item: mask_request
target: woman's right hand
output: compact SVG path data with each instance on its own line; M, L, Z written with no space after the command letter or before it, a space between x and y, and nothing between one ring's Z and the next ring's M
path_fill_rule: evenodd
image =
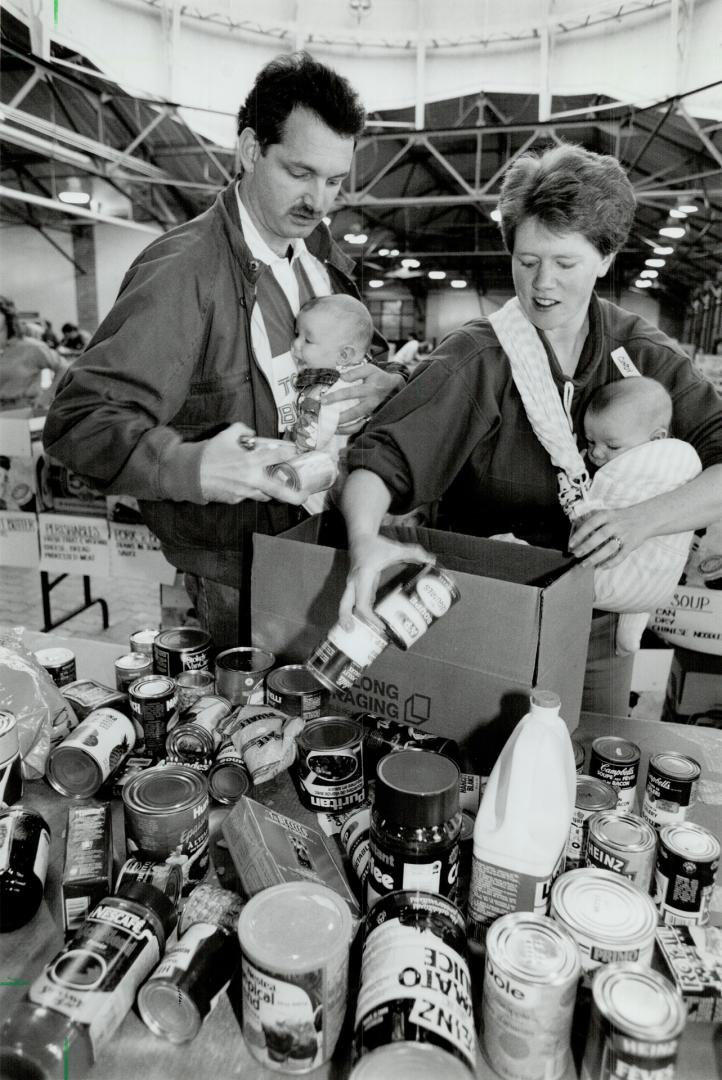
M354 610L373 619L373 607L380 576L383 570L393 565L406 563L433 564L436 557L417 544L406 544L391 540L379 535L369 535L358 538L350 545L350 567L345 588L339 607L339 619L344 629L351 630L353 626L351 616Z

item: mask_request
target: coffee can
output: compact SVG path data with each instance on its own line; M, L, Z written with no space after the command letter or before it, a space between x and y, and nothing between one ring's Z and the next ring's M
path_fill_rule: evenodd
M324 716L307 722L297 739L297 757L292 770L299 797L303 805L316 812L335 812L357 806L364 802L364 778L362 760L363 729L359 723L347 716Z
M641 969L638 965L629 963L612 963L598 970L593 980L591 1016L581 1070L581 1080L614 1080L618 1077L660 1078L674 1080L679 1043L686 1019L686 1010L681 994L667 979L656 971Z
M133 632L129 638L129 644L131 652L140 653L153 657L153 644L159 633L159 629L151 627L144 627Z
M341 1030L347 1004L349 952L353 929L350 911L344 899L325 885L309 881L295 881L269 887L252 897L242 910L237 926L242 953L243 1035L251 1055L263 1065L287 1073L305 1073L328 1061L333 1053Z
M7 807L22 799L23 790L22 763L20 752L16 718L14 714L4 710L0 710L0 807Z
M137 652L131 652L118 658L114 663L116 687L119 691L127 693L130 685L140 677L152 674L153 670L152 658L146 654Z
M593 741L591 749L589 774L603 780L617 791L618 799L618 811L623 812L633 812L640 759L640 749L634 742L617 736L602 736Z
M303 491L310 494L326 490L332 486L337 476L338 468L335 461L325 450L309 450L287 461L274 464L268 467L268 474L294 491Z
M208 670L190 670L179 673L175 678L178 700L178 708L180 713L191 707L198 698L213 694L215 687L215 676Z
M588 986L595 970L602 965L615 961L630 960L649 968L653 953L657 920L657 910L650 896L643 893L628 879L606 870L586 867L564 873L552 884L550 916L563 925L575 941L580 953L584 983Z
M617 792L608 784L597 778L581 774L577 776L575 809L573 813L565 857L565 869L574 869L584 865L586 850L588 823L590 816L602 810L614 810L617 805Z
M174 680L167 676L151 674L138 678L128 687L128 694L133 714L137 719L143 732L145 752L156 761L165 758L167 732L177 714L177 693Z
M720 842L707 828L690 822L682 822L661 827L655 872L655 898L662 922L668 925L705 925L709 920L710 906L720 859Z
M657 839L654 829L638 815L617 812L613 809L597 811L588 821L588 833L585 853L586 865L608 870L622 875L630 880L645 893L649 893L654 871Z
M212 641L210 634L198 627L178 627L159 632L152 645L155 671L159 674L176 678L182 671L208 669L211 656Z
M181 867L184 892L204 877L209 865L209 799L206 779L197 771L182 765L154 766L138 774L125 785L122 793L128 851L140 860L177 863Z
M218 693L228 699L233 705L265 704L265 678L275 663L275 655L268 650L251 646L240 646L220 652L215 658L215 687Z
M678 753L665 751L650 756L642 812L644 819L658 829L665 825L686 820L688 811L695 801L698 781L701 773L701 765L694 759Z
M162 863L147 861L142 861L135 858L129 858L123 865L118 874L114 892L118 892L122 882L130 881L153 885L164 893L175 906L179 903L183 884L183 875L179 865L172 863Z
M208 774L209 793L215 801L224 805L231 805L235 803L244 795L248 793L251 787L251 781L242 756L231 741L225 741L218 751Z
M329 693L325 686L321 685L305 665L286 665L271 671L266 678L266 703L289 716L300 716L305 720L316 719L324 713L329 699Z
M483 994L483 1045L485 1054L496 1074L504 1080L520 1080L529 1064L534 1064L526 1076L542 1077L546 1080L561 1080L570 1065L570 1038L577 987L580 975L580 960L575 942L563 927L547 916L514 911L499 918L490 927L487 934Z
M48 672L56 685L61 687L73 682L77 679L75 654L70 649L51 647L34 651L34 655L43 668Z
M208 772L213 762L213 758L222 741L220 726L222 722L232 711L232 704L225 698L215 694L211 694L196 699L187 711L179 716L178 722L168 734L165 743L168 759L172 761L177 761L204 772Z
M383 623L390 639L401 649L408 649L440 618L460 599L460 592L452 575L439 565L430 565L407 567L404 572L403 580L389 591L374 607L374 613Z
M99 708L90 713L71 734L50 751L46 769L47 780L60 794L71 797L84 798L94 795L115 769L119 767L132 750L136 740L135 729L131 719L113 708Z
M313 651L306 662L308 668L318 680L332 692L348 689L361 679L363 671L372 664L390 643L389 636L361 614L353 613L350 617L353 627L348 631L337 622Z

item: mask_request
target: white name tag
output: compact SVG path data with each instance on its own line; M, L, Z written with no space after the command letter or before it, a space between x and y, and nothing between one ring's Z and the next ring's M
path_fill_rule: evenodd
M611 358L623 377L640 376L640 372L638 370L624 347L619 347L611 352Z

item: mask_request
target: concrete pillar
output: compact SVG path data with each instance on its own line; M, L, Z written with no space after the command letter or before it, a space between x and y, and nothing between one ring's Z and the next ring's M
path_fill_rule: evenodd
M95 249L95 229L94 224L72 224L73 257L77 265L75 272L78 326L82 329L94 332L99 323Z

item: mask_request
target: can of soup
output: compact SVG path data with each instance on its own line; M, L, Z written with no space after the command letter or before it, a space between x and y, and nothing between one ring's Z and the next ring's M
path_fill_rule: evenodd
M389 637L384 631L379 629L364 616L355 613L351 615L352 627L349 631L337 623L329 630L326 636L316 647L307 660L306 665L316 678L332 692L348 689L361 679L363 671L373 663L389 644Z
M640 748L629 740L615 736L602 736L592 742L589 773L607 783L617 791L618 799L618 808L620 812L633 812L640 758Z
M116 687L119 691L127 693L131 684L141 677L152 674L153 670L152 658L146 654L137 652L132 652L118 658L114 663Z
M298 752L293 772L300 800L307 808L317 812L333 812L360 805L364 800L364 781L362 761L363 730L360 724L346 716L325 716L308 722L297 739Z
M663 826L659 834L659 843L655 872L655 901L658 905L661 919L666 925L703 925L708 922L710 905L720 858L720 842L711 832L702 826L688 822Z
M645 820L658 829L664 825L671 824L685 820L690 807L694 804L701 767L696 760L681 754L667 751L650 756L642 812Z
M175 684L171 677L150 674L137 679L129 686L128 691L131 708L143 731L145 752L155 760L161 760L165 755L166 738L168 729L177 714L177 694Z
M218 693L226 698L234 705L265 704L265 678L275 663L275 656L270 650L249 646L228 649L218 654L215 661L215 686Z
M305 665L286 665L271 671L266 678L266 703L287 715L302 717L305 721L318 718L325 711L329 698L329 691L318 682Z
M174 678L183 671L207 669L210 663L212 642L210 635L199 627L177 627L159 633L152 643L154 666L157 673Z
M75 654L70 649L64 648L46 648L35 651L34 655L43 668L48 672L56 685L61 687L73 682L77 679Z
M593 866L623 875L634 883L645 893L649 893L654 869L657 837L653 828L638 815L618 813L611 809L598 811L589 819L585 857L587 866Z
M235 803L250 790L251 781L242 756L230 740L221 745L208 774L209 791L211 796L216 802L226 805L230 805Z
M374 607L374 612L383 623L388 635L395 645L405 650L409 648L441 617L460 599L460 592L452 575L439 565L407 566L401 582L395 585Z
M48 759L46 773L48 781L60 794L71 797L86 798L95 794L115 769L119 767L134 747L136 739L135 729L131 720L119 711L109 708L99 708L89 714L70 735L52 749Z

